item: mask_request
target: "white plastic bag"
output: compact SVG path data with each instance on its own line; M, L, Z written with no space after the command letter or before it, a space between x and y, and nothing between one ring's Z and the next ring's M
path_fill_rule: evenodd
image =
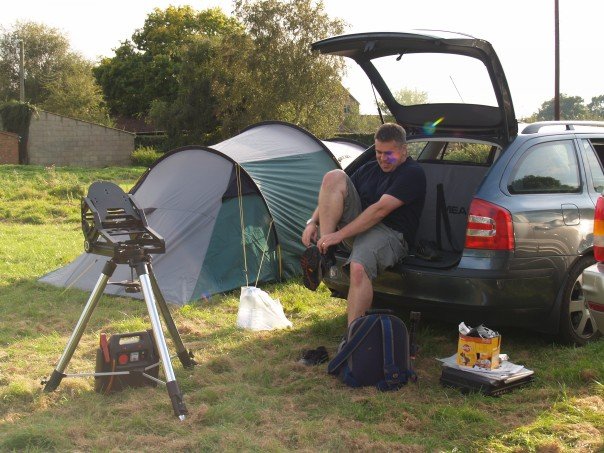
M292 323L286 318L282 307L279 300L273 300L267 293L256 287L245 286L241 288L240 303L237 318L237 326L242 328L254 330L269 330L292 327Z

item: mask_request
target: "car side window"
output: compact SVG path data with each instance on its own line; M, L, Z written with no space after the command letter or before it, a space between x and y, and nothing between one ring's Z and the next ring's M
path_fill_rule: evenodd
M574 147L573 142L569 140L563 140L538 144L528 149L521 158L512 173L508 187L509 192L513 194L540 193L568 193L579 192L581 188L577 158Z
M595 150L592 145L590 141L585 139L581 141L583 146L585 150L585 154L589 170L591 173L593 185L593 190L598 193L602 193L604 189L604 173L600 160L597 155Z

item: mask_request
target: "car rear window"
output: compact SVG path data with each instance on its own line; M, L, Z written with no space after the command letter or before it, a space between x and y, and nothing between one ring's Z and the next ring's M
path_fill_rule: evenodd
M432 141L430 142L420 142L424 145L420 151L421 153L418 160L423 161L442 162L466 164L481 165L490 165L494 160L498 147L490 144L472 142L440 141L436 142ZM415 141L414 145L420 143Z
M461 55L430 53L422 53L416 54L410 54L392 55L373 59L372 62L394 95L401 90L408 92L426 93L426 97L418 103L461 103L497 106L497 101L489 74L484 64L477 59ZM397 99L402 105L408 105L409 99Z

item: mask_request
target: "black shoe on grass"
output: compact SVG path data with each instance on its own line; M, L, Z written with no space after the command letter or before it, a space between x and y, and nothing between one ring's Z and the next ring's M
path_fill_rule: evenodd
M310 366L317 365L326 362L329 358L328 354L324 346L320 346L316 349L304 351L301 358L298 362L305 365Z
M316 245L310 245L303 253L300 261L302 270L303 282L304 286L313 291L315 291L321 282L325 271L323 259L319 249Z

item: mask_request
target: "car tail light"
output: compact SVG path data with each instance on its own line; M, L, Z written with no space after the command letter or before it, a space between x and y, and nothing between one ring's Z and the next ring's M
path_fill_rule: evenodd
M600 262L604 261L604 197L600 196L597 201L596 206L594 217L594 230L593 234L594 248L594 256L596 260Z
M512 217L509 211L501 207L483 200L474 198L470 206L466 235L465 248L476 249L505 250L514 250L514 243Z

